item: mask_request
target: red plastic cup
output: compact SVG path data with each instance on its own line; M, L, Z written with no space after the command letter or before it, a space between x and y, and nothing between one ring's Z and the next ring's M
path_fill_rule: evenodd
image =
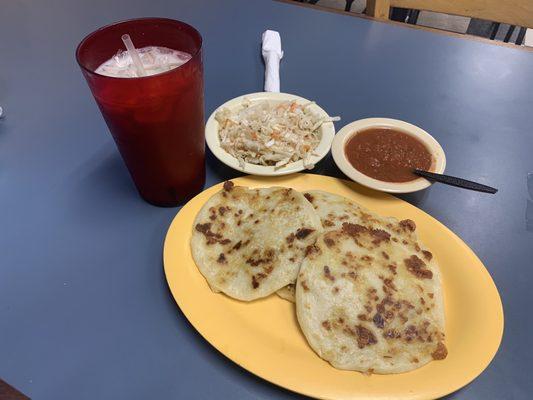
M201 191L205 181L205 161L202 47L202 38L198 31L188 24L175 20L160 18L143 18L116 23L102 28L88 35L79 45L76 52L77 61L140 194L147 202L160 206L176 206ZM136 47L160 46L190 53L192 58L180 67L155 75L136 78L118 78L101 75L94 72L98 66L116 54L119 49L125 49L121 37L125 33L129 34Z

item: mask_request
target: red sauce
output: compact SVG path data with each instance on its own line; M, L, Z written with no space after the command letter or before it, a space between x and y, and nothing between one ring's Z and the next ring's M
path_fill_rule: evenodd
M388 182L407 182L419 178L411 172L415 169L429 170L432 165L432 157L430 152L423 143L414 137L398 130L382 127L365 129L359 132L349 139L345 147L345 154L352 166L364 174L375 179Z

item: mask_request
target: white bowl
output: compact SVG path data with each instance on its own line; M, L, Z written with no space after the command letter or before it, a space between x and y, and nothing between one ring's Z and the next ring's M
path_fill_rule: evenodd
M443 173L446 165L446 160L444 152L439 143L428 133L422 129L416 126L403 121L385 118L369 118L352 122L341 129L336 135L332 145L332 154L335 162L342 172L354 181L373 189L391 193L408 193L418 191L426 188L430 186L431 182L424 178L420 178L407 182L397 183L381 181L370 177L364 174L351 165L346 156L345 149L345 145L350 138L359 131L374 127L384 127L393 128L415 137L423 143L431 153L433 160L430 172Z
M221 108L236 109L241 107L244 97L253 102L263 100L275 102L288 101L295 101L300 104L306 104L311 101L295 95L284 93L262 92L258 92L237 97L224 103L213 112L206 123L205 131L206 141L208 146L211 151L220 161L234 169L253 175L274 176L279 176L301 171L306 169L302 160L296 161L279 168L272 166L267 166L245 163L244 168L240 165L237 159L220 147L219 134L218 136L219 124L215 119L215 115ZM310 157L310 163L315 164L325 157L331 148L331 144L335 135L335 128L333 122L325 122L320 129L321 139L318 145L314 151L317 154ZM320 118L328 118L329 116L322 108L315 104L311 104L308 108Z

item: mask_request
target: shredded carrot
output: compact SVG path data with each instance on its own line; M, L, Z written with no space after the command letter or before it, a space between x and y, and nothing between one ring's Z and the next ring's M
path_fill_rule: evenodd
M280 139L280 132L277 131L273 131L270 136L272 140L273 139Z
M290 111L293 112L294 112L298 106L297 103L293 102L292 104L291 102Z

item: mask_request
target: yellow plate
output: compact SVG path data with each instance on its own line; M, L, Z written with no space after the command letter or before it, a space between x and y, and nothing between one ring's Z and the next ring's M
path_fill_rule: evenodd
M401 200L386 194L375 192L353 183L329 177L307 174L294 174L280 177L258 177L250 176L234 179L235 184L253 187L286 186L300 191L318 189L347 197L382 215L413 219L417 225L420 239L433 252L441 269L445 298L446 320L446 343L449 353L445 360L432 362L417 370L403 374L366 376L358 372L337 370L318 357L308 345L298 326L293 304L274 295L251 303L240 302L221 294L213 293L193 261L189 244L193 222L197 213L210 196L221 189L221 184L211 187L194 198L177 214L168 231L164 246L164 264L166 277L174 298L187 318L203 337L229 358L247 370L275 384L306 395L326 399L428 399L440 397L456 390L469 383L485 369L498 349L503 334L503 310L498 292L487 270L467 245L445 226L421 210Z

